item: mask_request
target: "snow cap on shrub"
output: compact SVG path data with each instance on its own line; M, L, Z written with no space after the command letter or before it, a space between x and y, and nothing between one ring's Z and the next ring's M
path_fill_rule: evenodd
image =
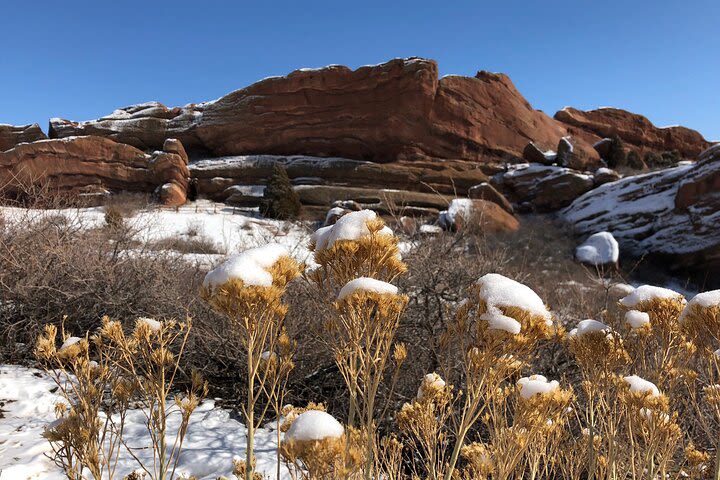
M446 387L446 382L437 373L433 372L425 375L417 393L417 400L420 401L427 397L434 397L434 395Z
M267 270L282 257L289 256L287 249L279 244L272 243L261 247L253 248L232 256L205 276L202 287L209 288L217 288L232 280L240 280L247 286L270 287L273 283L273 275Z
M315 250L318 251L330 248L338 241L345 240L357 240L363 237L372 234L367 226L367 222L377 218L377 214L371 210L361 210L348 213L338 219L334 225L318 229L312 236L315 246ZM379 233L382 234L392 235L393 231L385 225Z
M684 298L681 294L670 289L648 285L643 285L633 290L634 291L620 300L621 305L630 308L634 308L642 303L654 300L661 300L672 299L684 302Z
M659 390L655 384L636 375L632 375L624 377L624 381L629 385L629 389L631 393L644 394L649 393L651 397L656 397L660 396Z
M380 294L387 294L394 295L398 293L398 288L392 284L375 279L366 277L361 277L350 281L342 288L336 300L341 300L353 294L357 291L361 291L372 292Z
M480 316L480 319L488 322L488 329L504 331L514 335L520 334L521 329L521 323L514 319L514 318L503 315L501 311L497 309L492 309Z
M598 332L609 333L612 329L607 325L599 321L592 319L587 319L579 322L577 326L570 331L568 335L571 337L580 337L586 334L594 332Z
M679 319L680 323L683 323L688 316L692 315L694 310L699 309L706 309L714 307L720 307L720 289L701 293L694 296L686 305Z
M285 441L316 441L328 438L340 438L344 433L344 427L333 417L329 414L325 412L317 410L309 410L295 417L285 436Z
M61 346L59 350L61 352L80 342L82 339L78 337L71 336L66 339Z
M517 381L517 385L520 389L520 395L523 399L527 399L537 394L545 394L553 392L559 388L559 384L556 380L548 381L546 377L541 375L530 375L532 376L522 378Z
M552 317L541 298L530 288L520 283L498 274L492 273L483 276L475 282L479 289L479 296L480 300L484 301L487 307L487 311L494 315L498 312L502 312L500 307L515 307L524 310L533 315L539 316L545 319L548 325L552 324Z
M650 323L649 313L647 313L635 310L630 310L625 313L625 322L633 329L638 329Z

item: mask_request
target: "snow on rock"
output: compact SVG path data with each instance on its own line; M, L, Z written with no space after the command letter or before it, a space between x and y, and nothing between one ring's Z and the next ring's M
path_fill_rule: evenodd
M492 309L480 316L480 319L488 322L488 329L505 331L514 335L520 334L521 329L521 324L513 318L503 315L499 309Z
M638 329L650 323L649 315L648 313L635 310L631 310L626 312L624 317L625 323L629 325L632 329Z
M427 224L425 224L420 226L419 231L419 232L423 234L434 235L440 234L444 231L443 230L440 226Z
M535 395L539 394L541 395L553 392L559 388L559 384L556 380L548 381L546 377L541 375L530 375L532 376L520 378L517 382L517 385L520 389L520 395L523 399L527 399Z
M332 416L326 412L315 410L309 410L297 416L292 423L285 436L285 440L302 441L307 441L322 440L328 438L340 438L344 433L344 427Z
M690 300L685 307L679 319L680 323L683 323L687 315L691 314L693 310L697 307L704 309L717 306L720 307L720 289L706 292L699 293Z
M493 315L502 314L500 307L516 307L524 310L532 314L543 317L549 325L552 323L552 317L541 298L530 288L520 283L498 274L490 273L481 277L476 283L479 288L479 299L485 302L487 308L487 312Z
M669 289L665 288L648 285L643 285L633 290L634 291L628 295L620 300L621 305L630 308L635 308L640 304L648 301L668 299L676 299L685 302L684 297L679 293Z
M203 282L204 288L217 288L232 280L240 280L247 286L272 287L273 278L268 269L283 256L289 256L287 249L283 246L278 244L269 244L262 247L253 248L233 256L207 274Z
M339 293L337 300L341 300L353 294L358 291L375 292L373 293L396 295L398 292L398 288L392 284L375 279L366 277L361 277L350 281L343 286Z
M659 390L656 385L651 382L644 379L636 375L632 375L630 376L625 376L624 381L629 385L629 389L631 393L635 393L642 394L649 393L651 397L656 397L660 395Z
M41 434L56 420L55 404L64 400L56 391L56 384L42 371L15 365L0 365L0 400L4 401L3 417L0 421L0 480L63 480L67 478L46 454L52 454L51 446ZM180 457L176 475L180 478L188 478L193 475L200 480L215 480L222 475L232 478L233 458L237 456L245 457L246 427L230 417L230 412L216 407L212 401L205 401L193 413ZM148 465L152 466L152 449L144 448L151 443L146 429L147 418L141 410L128 410L124 438L139 458ZM275 431L260 429L255 432L257 469L261 474L275 476L277 439ZM115 478L122 478L139 468L138 463L122 448ZM168 419L168 432L172 440L179 427L181 415L172 401L167 406L173 410ZM288 480L292 478L283 464L281 470L281 480Z
M696 164L680 166L638 175L629 176L613 182L601 185L576 199L560 215L580 234L589 234L601 231L611 232L626 253L635 256L642 256L649 253L668 255L679 268L683 266L708 268L720 266L720 237L717 233L717 226L720 222L720 197L715 193L717 182L720 177L720 149L711 147L702 154Z
M459 217L466 222L472 219L474 208L473 200L464 198L452 199L447 210L439 212L440 222L449 225L455 225L456 221Z
M330 248L338 241L345 240L358 240L363 237L372 234L367 226L367 222L376 219L377 215L374 211L368 210L361 210L346 214L337 220L334 225L318 229L312 236L316 246L316 251L318 251ZM389 235L393 234L392 230L386 226L378 233Z
M609 333L612 329L607 325L599 321L592 319L587 319L579 322L577 326L570 331L568 335L571 337L581 337L587 334L594 332L598 332Z
M610 232L600 232L592 235L579 246L575 250L575 258L582 263L595 266L613 264L617 263L619 256L619 244Z

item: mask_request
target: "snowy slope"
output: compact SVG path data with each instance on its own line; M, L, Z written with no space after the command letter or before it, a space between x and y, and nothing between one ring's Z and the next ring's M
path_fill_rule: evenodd
M49 443L42 436L45 427L55 419L54 406L62 397L53 393L55 385L50 378L38 370L12 365L0 365L0 406L0 443L0 480L64 480L64 474L46 455L52 453ZM244 450L246 430L242 424L232 418L229 411L214 407L214 401L205 401L193 414L176 474L187 476L194 475L203 480L216 480L221 474L232 478L233 458L238 456L244 458ZM276 432L261 428L255 435L257 467L267 478L276 478ZM132 447L140 447L135 452L138 457L147 462L151 460L150 451L142 448L149 445L149 439L144 425L145 417L139 410L129 411L125 433L126 442ZM118 468L119 478L137 469L139 465L125 452L120 459ZM179 424L179 415L173 415L169 422L172 439ZM283 465L281 473L284 480L291 478Z
M199 200L175 209L155 208L140 211L126 222L136 231L135 237L142 242L156 241L168 238L178 238L182 239L205 238L213 242L220 255L201 255L195 254L183 255L188 260L194 260L209 265L217 263L223 255L236 253L243 250L273 242L285 246L298 261L307 261L311 255L307 247L311 229L309 224L260 218L254 211L237 209L226 205L205 200ZM8 207L0 207L0 214L7 221L24 221L61 214L85 229L97 228L105 225L103 207L54 210L32 210Z

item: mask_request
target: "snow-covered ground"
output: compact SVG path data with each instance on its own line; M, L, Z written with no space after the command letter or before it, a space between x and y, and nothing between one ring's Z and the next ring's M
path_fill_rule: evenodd
M49 443L42 435L47 425L55 420L54 405L63 398L55 392L55 383L40 370L14 365L0 365L0 480L61 480L66 477L48 456L52 451ZM229 411L215 407L213 401L209 400L201 404L192 416L176 473L180 479L194 474L198 479L214 480L223 475L232 479L233 457L245 458L246 429L242 424L232 418ZM128 444L139 458L151 465L152 451L145 426L146 418L140 410L133 410L128 413L124 436ZM276 431L269 429L260 429L255 433L257 468L268 478L276 478ZM138 464L124 451L120 457L116 478L120 478L138 469ZM179 423L179 414L170 416L170 439L174 439ZM283 465L281 472L281 479L290 479L289 473Z
M177 208L152 208L139 211L125 222L135 231L135 238L142 242L152 242L169 238L189 240L198 239L206 239L212 242L219 254L183 254L186 259L200 262L209 266L216 264L224 256L273 242L285 246L298 261L310 261L311 254L307 247L312 229L308 223L281 221L262 218L253 210L236 208L205 200L198 200ZM32 210L9 207L0 207L0 212L6 221L24 221L57 215L63 215L83 228L97 228L105 225L104 212L103 207L79 208L56 210Z

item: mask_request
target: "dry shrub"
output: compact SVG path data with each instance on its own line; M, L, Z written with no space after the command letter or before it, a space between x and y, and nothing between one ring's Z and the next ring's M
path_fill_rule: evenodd
M67 325L74 331L87 331L104 315L132 319L142 316L150 316L183 318L187 315L202 315L203 310L198 310L197 287L200 277L199 268L179 260L173 252L149 251L134 240L132 231L126 227L113 230L90 228L79 215L67 210L56 213L28 211L0 227L0 335L7 339L0 348L0 355L4 361L27 359L33 339L46 323L59 325L64 316L68 316Z

